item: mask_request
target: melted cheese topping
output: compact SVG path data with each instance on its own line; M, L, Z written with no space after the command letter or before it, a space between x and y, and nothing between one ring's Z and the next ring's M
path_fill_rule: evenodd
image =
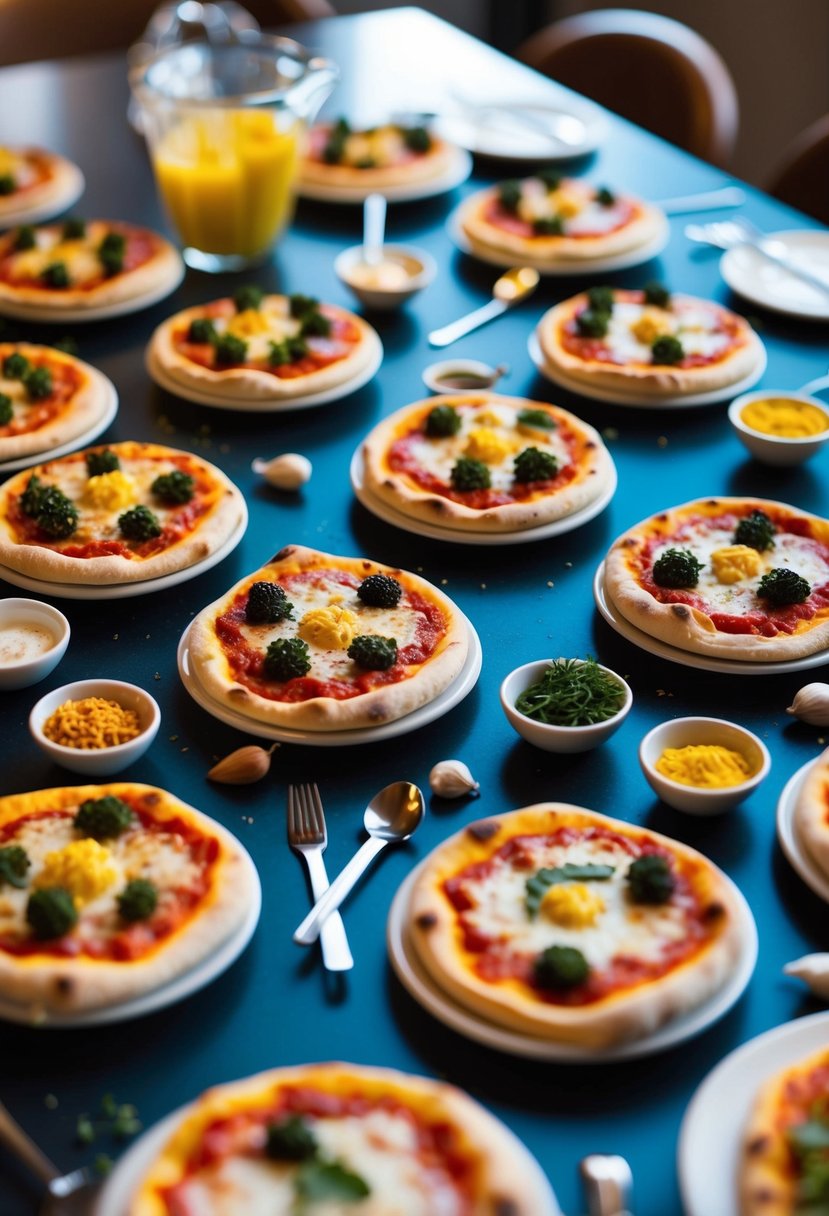
M529 178L521 182L521 196L517 208L517 216L528 223L556 218L563 219L563 235L600 234L614 229L620 224L621 214L619 204L604 206L595 201L595 188L587 183L569 179L561 183L557 190L549 191L541 179Z
M230 316L211 316L217 335L222 336L229 333L242 339L248 344L247 357L251 361L268 359L272 342L279 343L299 335L301 327L301 321L291 316L288 301L265 298L258 310L248 309Z
M61 849L49 852L44 859L43 867L35 881L35 887L62 887L70 892L77 907L83 907L107 890L118 878L118 868L111 862L109 850L95 839L87 838L72 842Z
M135 486L133 480L119 469L90 477L87 483L83 496L84 502L93 507L112 510L126 507L135 501Z
M66 266L71 284L76 286L99 279L102 272L102 265L97 250L110 229L103 221L92 221L87 224L85 236L77 239L63 240L61 225L35 229L36 244L31 249L19 252L12 261L10 273L11 280L39 278L50 263L63 262Z
M344 607L329 605L328 607L312 609L305 613L300 622L298 632L300 637L307 642L324 649L339 650L347 650L356 634L357 619L353 612Z
M652 362L650 333L658 329L659 333L674 335L681 343L685 355L714 356L729 346L732 340L727 333L718 331L719 320L716 312L696 306L682 307L680 303L670 310L628 301L618 301L614 305L610 318L607 334L603 340L615 361Z
M585 883L566 883L553 885L546 894L541 903L541 910L545 916L558 925L573 928L582 928L595 924L600 914L606 910L605 904L599 894Z
M381 126L369 132L352 132L346 137L342 156L339 163L359 167L361 162L372 161L375 167L384 167L396 164L409 153L400 130L393 126Z
M508 437L499 433L492 427L480 427L472 430L469 434L465 450L465 456L489 464L499 464L516 451L519 445Z
M711 553L711 562L714 575L719 582L726 585L732 584L746 578L755 577L760 569L760 555L758 551L746 545L734 544Z

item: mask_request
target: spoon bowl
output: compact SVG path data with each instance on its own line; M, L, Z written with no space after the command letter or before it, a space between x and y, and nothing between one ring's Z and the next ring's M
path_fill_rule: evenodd
M492 298L488 303L453 322L429 333L428 340L433 347L445 347L480 326L501 315L508 309L521 302L534 292L540 280L540 274L536 269L529 267L513 267L504 272L495 282L492 289Z
M535 291L540 281L540 275L537 269L526 267L513 267L500 276L493 286L493 296L497 299L512 305L527 297Z

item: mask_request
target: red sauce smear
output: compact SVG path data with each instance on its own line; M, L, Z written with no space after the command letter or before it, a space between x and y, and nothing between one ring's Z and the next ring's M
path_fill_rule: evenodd
M482 209L481 218L490 225L503 231L528 240L550 241L556 239L556 235L536 233L532 224L501 205L497 193ZM558 239L574 240L593 239L615 232L629 224L635 216L637 205L630 200L618 197L607 211L615 213L616 222L611 226L595 230L588 229L571 232L566 231L566 219L564 220L565 231Z
M0 425L0 439L38 431L61 412L66 404L76 393L84 381L77 367L44 354L27 356L32 367L48 366L52 376L52 390L49 396L35 401L26 401L26 413L14 417L7 425ZM0 362L17 349L13 343L0 347Z
M153 232L121 223L107 223L107 232L121 234L125 239L125 246L122 270L114 275L106 275L102 264L100 275L82 282L70 282L70 290L83 292L96 290L103 284L144 265L156 254L161 246L160 239ZM38 276L21 276L16 273L16 265L21 254L13 248L17 232L13 230L0 239L0 281L23 287L36 288L41 291L51 291L58 296L65 289L51 288ZM58 225L51 225L50 229L59 229ZM45 226L41 231L49 231Z

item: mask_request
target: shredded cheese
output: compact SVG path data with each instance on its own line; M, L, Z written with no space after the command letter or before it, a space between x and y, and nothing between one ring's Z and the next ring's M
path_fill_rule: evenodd
M76 701L67 701L57 708L43 724L43 733L47 739L62 746L83 750L101 749L122 744L138 736L142 730L136 711L126 709L117 702L98 697L89 697Z
M723 788L743 784L751 775L752 771L748 762L742 754L719 745L698 744L677 748L667 748L656 762L655 767L660 774L681 784L705 788Z

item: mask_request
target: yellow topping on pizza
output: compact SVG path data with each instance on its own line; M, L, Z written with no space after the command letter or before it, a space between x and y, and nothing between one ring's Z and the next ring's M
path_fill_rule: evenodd
M17 164L17 159L13 153L8 148L0 147L0 175L12 173Z
M109 850L91 837L68 844L62 849L50 852L45 856L43 869L34 882L37 887L62 887L69 891L78 907L82 907L89 903L115 882L118 877L118 870L112 863Z
M650 345L661 335L673 333L675 327L673 319L664 310L652 308L645 308L638 320L631 327L631 331L636 339L646 345Z
M493 427L501 426L501 419L498 414L491 410L483 410L475 415L475 421L482 426Z
M757 550L746 545L736 544L716 550L711 553L711 564L717 580L722 584L732 584L740 581L745 578L754 577L760 572L761 558Z
M300 622L298 632L300 637L305 641L326 649L347 650L356 634L357 618L350 610L335 605L313 609L305 613Z
M88 480L84 493L84 499L89 505L111 510L125 507L132 503L136 496L136 488L133 480L120 470L113 471L93 476Z
M578 929L594 925L601 913L605 911L605 904L601 897L593 891L584 883L568 883L551 886L541 904L542 913L555 923L563 927Z
M226 331L242 338L267 332L269 328L269 321L265 314L257 309L250 308L242 311L235 315L227 326Z
M562 187L552 193L549 197L554 213L559 215L563 218L571 218L577 215L584 208L584 197L564 187Z
M465 449L465 456L489 464L497 464L507 457L514 448L508 439L489 428L483 427L470 431Z

